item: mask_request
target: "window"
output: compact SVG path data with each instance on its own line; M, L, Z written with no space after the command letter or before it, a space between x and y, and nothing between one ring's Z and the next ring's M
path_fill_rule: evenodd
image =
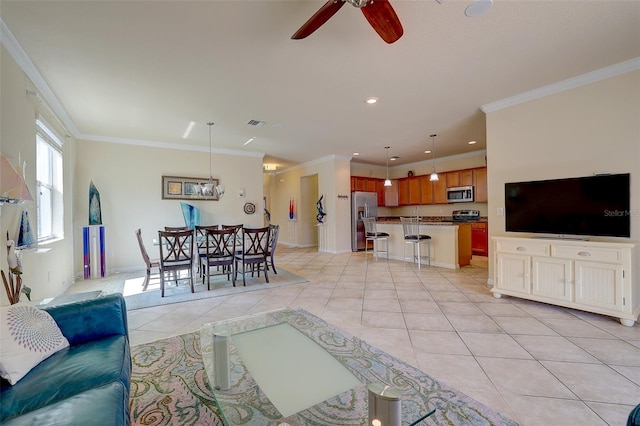
M36 141L37 169L36 177L37 183L37 217L38 241L40 242L63 237L63 174L62 141L42 118L36 120L37 126Z

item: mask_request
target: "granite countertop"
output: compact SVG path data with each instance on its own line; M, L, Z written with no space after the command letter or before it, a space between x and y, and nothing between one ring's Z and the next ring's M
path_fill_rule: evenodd
M475 222L486 222L486 218L482 218L477 221L453 222L450 216L427 216L425 217L419 216L420 220L420 224L433 225L456 225L469 224ZM379 216L377 219L377 223L383 224L401 224L400 216Z

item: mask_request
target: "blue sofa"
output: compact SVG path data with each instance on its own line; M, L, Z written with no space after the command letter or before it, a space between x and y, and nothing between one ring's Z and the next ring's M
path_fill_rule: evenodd
M4 425L93 425L130 425L129 395L132 366L128 332L125 300L119 293L83 301L44 308L55 319L63 334L69 341L70 346L54 354L39 364L13 386L2 379L0 391L0 422Z

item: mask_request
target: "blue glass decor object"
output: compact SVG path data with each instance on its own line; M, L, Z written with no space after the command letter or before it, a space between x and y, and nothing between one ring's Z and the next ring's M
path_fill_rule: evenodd
M324 223L324 217L326 216L326 212L325 214L322 202L324 195L322 195L317 202L316 207L317 205L317 210L318 212L316 217L319 224L320 223Z
M28 247L35 244L35 240L33 234L29 219L28 213L25 209L22 214L17 243L17 247Z
M195 227L200 225L200 209L194 206L187 203L181 202L181 207L186 226L190 229L194 229Z
M102 225L101 210L100 195L92 180L89 189L89 225Z

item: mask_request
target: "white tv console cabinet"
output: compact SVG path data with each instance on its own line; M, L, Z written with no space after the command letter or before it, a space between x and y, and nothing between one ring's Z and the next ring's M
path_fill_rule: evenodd
M507 295L620 318L621 324L632 327L640 314L640 285L632 280L632 259L636 244L630 243L596 242L555 239L492 237L496 258L493 293L496 298Z

